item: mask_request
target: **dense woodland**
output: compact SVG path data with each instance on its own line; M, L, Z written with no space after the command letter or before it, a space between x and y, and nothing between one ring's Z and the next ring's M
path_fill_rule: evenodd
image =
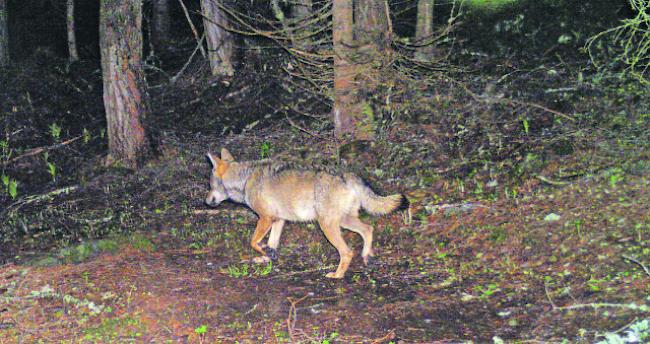
M237 343L565 343L642 343L650 341L650 4L647 0L151 0L0 0L0 343L111 343L134 342ZM234 160L285 164L299 171L326 171L349 185L348 172L360 177L379 195L404 195L409 205L384 216L362 213L360 220L369 225L375 257L369 264L366 230L343 231L342 238L355 254L344 251L319 220L270 224L255 206L226 202L212 209L204 201L218 179L223 189L225 166ZM325 277L347 253L352 257L347 274ZM261 250L253 239L271 230L268 247ZM299 178L285 192L290 201L304 181Z

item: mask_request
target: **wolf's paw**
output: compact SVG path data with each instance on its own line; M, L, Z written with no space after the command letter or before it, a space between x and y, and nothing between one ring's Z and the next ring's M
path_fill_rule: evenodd
M265 264L269 262L270 260L270 258L266 256L259 256L252 259L253 263L260 264Z
M328 278L336 279L340 279L343 278L343 275L337 275L337 273L335 272L328 272L325 277Z
M374 267L377 263L377 259L373 256L369 256L371 255L363 257L363 261L366 267Z
M275 261L278 259L277 250L274 249L270 247L265 247L264 250L270 260Z

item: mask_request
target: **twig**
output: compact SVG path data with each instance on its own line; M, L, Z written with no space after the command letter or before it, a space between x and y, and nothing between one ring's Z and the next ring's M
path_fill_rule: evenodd
M557 186L561 186L569 184L567 182L559 181L554 181L549 179L542 175L539 175L539 174L535 176L541 181L551 185Z
M322 267L317 268L298 271L295 271L283 274L274 275L269 277L269 279L274 279L274 278L290 276L306 273L314 272L319 271L332 269L338 265L334 265L330 265Z
M54 190L44 194L38 195L34 195L28 196L22 199L17 201L6 208L5 213L14 207L19 208L25 205L32 203L65 193L67 194L78 189L78 186L73 186L71 187L66 187Z
M639 265L645 272L649 277L650 275L650 271L645 265L635 258L626 255L622 255L622 258L626 260L630 261Z
M201 37L201 38L197 44L197 45L185 64L183 66L176 75L175 75L170 80L172 84L176 82L177 80L184 72L189 65L196 53L199 49L202 49L202 45L205 38L205 31Z
M184 12L186 18L189 24L197 42L200 47L200 51L201 51L203 57L206 59L207 55L202 45L202 43L200 39L199 38L198 32L196 28L190 18L189 13L183 1L184 0L178 0Z
M76 137L54 145L48 146L39 147L31 149L25 153L8 160L2 163L3 167L8 165L16 161L21 159L39 154L43 152L48 151L59 148L72 143L83 137L82 135Z
M286 117L286 118L290 125L295 128L312 136L317 138L321 139L323 138L319 135L300 126L296 124L287 116Z
M472 210L476 208L481 208L490 209L490 207L477 202L459 202L461 203L445 204L431 206L430 209L432 212L450 208L457 208L463 210Z
M528 102L507 98L495 100L491 98L486 98L479 95L473 92L463 83L459 81L452 78L448 78L448 80L462 87L474 100L485 103L497 103L504 104L511 103L540 109L559 116L571 121L573 122L577 121L574 118L566 114L535 103Z
M504 101L509 101L516 104L527 106L543 110L548 112L559 116L571 121L576 122L575 118L563 113L546 107L535 103L526 102L513 99L504 99Z
M388 38L391 42L392 41L393 33L393 28L392 21L390 15L390 11L388 1L384 1L384 12L385 12L388 29Z
M297 304L302 301L309 297L309 294L308 294L297 300L295 300L291 297L287 297L287 299L291 304L290 308L289 313L286 320L288 331L292 343L297 343L294 334L294 329L297 316L296 307Z
M544 287L546 296L548 300L551 305L553 310L557 309L558 308L553 301L550 295L548 288L548 287L545 283Z
M638 305L634 303L625 304L611 303L597 303L575 304L567 306L557 306L553 301L548 290L547 286L545 285L545 290L546 296L548 300L552 307L552 310L572 310L586 308L592 308L595 310L599 308L619 308L633 310L642 312L646 313L650 312L650 307L644 304Z
M625 330L635 323L640 318L636 317L633 320L622 327L616 330L612 331L608 331L604 334L595 333L595 338L602 337L606 337L607 333L611 333L615 334L623 332Z
M602 308L619 308L632 310L636 310L642 312L649 312L650 310L646 305L638 305L634 303L627 304L607 303L588 303L586 304L576 304L568 306L556 307L555 310L570 310L586 308L591 308L595 309Z
M199 209L193 211L193 214L197 215L200 214L204 214L213 215L221 213L225 211L218 209Z
M371 342L373 344L379 344L384 342L387 341L393 340L395 337L395 332L394 330L390 330L386 335L380 338L376 339Z

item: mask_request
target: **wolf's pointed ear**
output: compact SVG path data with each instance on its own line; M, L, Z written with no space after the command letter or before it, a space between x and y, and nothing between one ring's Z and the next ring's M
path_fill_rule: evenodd
M234 161L234 157L231 154L226 148L222 148L221 153L221 159L227 162L232 162Z
M218 158L215 158L209 151L206 155L206 157L208 161L212 166L212 168L216 168L217 164L217 162Z

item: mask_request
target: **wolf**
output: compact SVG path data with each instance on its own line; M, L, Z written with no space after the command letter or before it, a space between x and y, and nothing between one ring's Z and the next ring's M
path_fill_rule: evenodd
M206 156L211 165L210 189L204 203L212 207L216 207L225 200L229 199L235 202L246 204L260 217L250 243L251 247L262 255L254 260L259 263L277 259L277 250L285 221L300 222L317 221L327 239L338 251L340 258L336 271L327 273L328 278L343 278L353 257L353 252L342 238L341 227L360 234L363 240L362 258L366 266L374 255L372 247L373 235L373 227L359 220L359 212L361 208L374 215L387 214L397 209L408 207L408 201L404 195L398 194L383 197L376 194L357 176L351 173L346 173L338 175L325 172L294 168L272 160L245 161L241 162L236 161L228 150L223 147L220 158L208 152ZM266 248L260 245L261 240L270 232Z

